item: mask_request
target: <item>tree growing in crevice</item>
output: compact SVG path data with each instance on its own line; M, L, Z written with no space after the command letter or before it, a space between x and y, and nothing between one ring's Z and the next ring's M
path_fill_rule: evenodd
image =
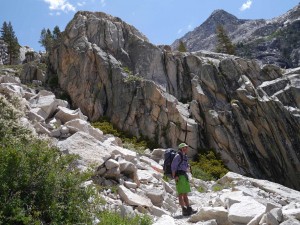
M50 30L51 29L46 29L44 28L42 29L40 38L39 43L44 47L47 52L49 52L53 46L59 42L61 38L61 32L58 26L55 26L52 33Z
M5 20L1 29L1 39L7 44L7 48L9 57L9 64L12 64L14 59L16 59L19 57L20 51L19 53L20 46L18 42L18 40L13 29L11 22L7 23Z
M216 29L217 41L216 52L230 54L230 55L234 55L235 53L235 47L228 36L227 33L222 25L218 25Z
M178 46L177 50L181 52L187 52L186 46L185 46L184 42L180 40L179 42L179 46Z

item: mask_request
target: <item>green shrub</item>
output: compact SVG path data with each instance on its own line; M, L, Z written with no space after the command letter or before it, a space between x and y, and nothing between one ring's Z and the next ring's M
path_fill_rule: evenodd
M202 193L206 192L206 188L205 187L199 186L197 189L198 192Z
M48 142L33 137L30 132L18 124L18 119L22 115L21 111L16 110L12 104L7 101L9 98L0 97L0 171L0 224L12 225L19 224L92 224L93 215L99 212L98 207L99 198L95 189L82 187L82 183L91 177L90 173L81 173L73 166L76 156L72 155L62 155L57 149L50 146Z
M132 75L132 71L127 67L123 67L123 69L127 74Z
M143 216L136 215L132 217L123 217L116 213L108 211L104 211L98 216L100 217L100 221L99 225L115 225L119 224L126 225L148 225L152 224L152 221L150 217L145 215Z
M216 192L220 191L224 189L224 186L223 186L219 184L215 184L212 188L213 191Z
M15 70L15 75L18 76L19 76L21 72L23 69L23 64L19 64L21 65L0 65L0 69L11 69Z
M133 75L129 74L126 78L123 79L125 83L129 83L137 81L142 81L143 79L143 77L137 75Z
M116 194L118 194L118 190L119 186L118 184L115 184L106 186L98 185L97 188L99 192L104 192L102 191L109 190L110 188L111 193Z
M149 148L152 149L157 147L157 144L153 141L149 140L148 138L142 137L138 139L138 138L131 135L125 132L119 130L114 127L108 120L108 118L103 117L103 118L96 122L92 123L92 126L99 129L105 134L111 134L121 139L124 147L137 152L141 153L145 151L145 149Z
M129 75L122 80L126 83L129 83L137 81L142 81L143 79L144 78L136 74L134 75L132 71L127 67L123 67L124 72L125 72Z
M45 63L37 63L37 67L41 70L46 73L47 69L47 64Z
M0 95L0 143L3 143L4 138L8 143L12 143L17 142L22 140L23 141L27 140L30 136L30 132L26 129L25 128L20 126L18 122L18 118L22 115L22 111L16 110L14 106L15 105L19 105L17 99L12 97L10 99L14 104L14 105L10 103L7 99Z
M47 82L50 88L55 88L59 87L59 82L58 75L56 74L54 75L53 75L49 77Z
M165 175L164 174L162 179L166 182L169 182L172 178L169 176Z
M92 173L88 172L82 173L74 166L77 156L62 154L57 148L51 147L50 143L36 138L27 130L19 125L18 120L23 113L15 108L8 100L12 100L17 106L17 101L13 98L5 98L0 94L0 181L0 225L19 225L62 224L66 225L81 224L94 224L94 218L100 218L100 224L137 224L146 225L151 224L150 218L146 216L135 216L132 218L125 218L125 222L117 213L111 212L101 211L101 205L105 204L105 200L98 195L98 189L92 186L84 187L83 183L92 177ZM115 187L112 191L117 192Z
M213 151L209 151L208 153L200 154L199 159L196 161L191 163L192 167L193 175L195 177L203 180L207 180L218 179L225 175L228 171L225 167L222 161L223 160L218 159L216 155Z
M228 182L221 184L217 182L218 183L216 183L212 186L212 190L215 192L222 191L220 190L227 189L232 189L233 191L235 184L233 183Z
M117 137L121 137L122 135L122 133L113 127L113 125L107 120L109 119L104 118L103 119L97 122L92 123L92 126L99 129L104 133L102 134L111 134Z
M212 180L214 179L211 174L210 174L206 172L202 169L196 164L193 162L191 163L192 169L192 173L193 177L206 181Z
M48 224L73 224L81 222L87 224L91 223L91 214L93 205L88 201L95 193L91 192L86 189L81 187L82 183L91 175L87 173L81 173L72 165L76 157L72 155L61 155L57 149L49 147L45 141L33 140L25 144L20 142L11 144L8 142L2 142L0 148L0 178L1 182L0 189L0 224L41 224L42 222Z

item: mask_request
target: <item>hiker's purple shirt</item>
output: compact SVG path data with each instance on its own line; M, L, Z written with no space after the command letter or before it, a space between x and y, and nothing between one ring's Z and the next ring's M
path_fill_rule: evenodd
M188 160L187 156L184 153L183 155L183 159L182 163L180 163L181 159L181 157L179 153L177 153L172 162L171 167L172 173L176 172L177 170L181 170L187 172L189 167Z

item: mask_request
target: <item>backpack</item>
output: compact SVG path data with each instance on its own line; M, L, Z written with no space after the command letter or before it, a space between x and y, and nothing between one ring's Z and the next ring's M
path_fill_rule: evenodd
M164 161L163 166L164 174L167 175L172 176L172 174L171 165L173 160L176 155L176 154L180 154L178 153L174 150L175 149L169 148L165 151L164 156ZM180 153L181 159L181 160L178 166L182 163L183 159L182 153L181 155Z

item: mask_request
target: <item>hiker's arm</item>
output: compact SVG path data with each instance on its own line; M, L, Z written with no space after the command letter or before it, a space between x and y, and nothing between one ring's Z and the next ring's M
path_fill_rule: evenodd
M173 160L171 165L172 177L175 178L175 176L179 162L180 162L180 156L178 155L176 155Z
M175 172L172 172L172 177L175 178Z

